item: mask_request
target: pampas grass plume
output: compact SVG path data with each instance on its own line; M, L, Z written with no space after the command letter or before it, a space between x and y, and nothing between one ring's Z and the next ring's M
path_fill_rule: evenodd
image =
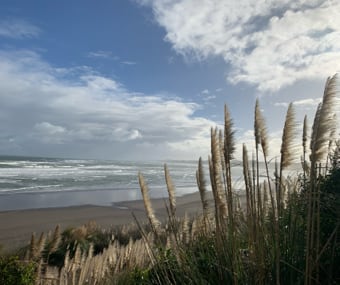
M51 253L55 252L58 248L61 241L60 225L58 224L56 227L54 232L53 235L50 248L49 252Z
M142 193L144 204L146 210L147 216L151 225L156 232L158 230L160 223L156 217L155 216L154 211L152 207L151 201L149 195L149 191L143 175L139 172L139 175L138 173L140 188Z
M262 150L263 150L264 156L268 156L268 146L267 131L264 118L260 109L259 102L258 98L256 101L255 108L254 130L254 132L256 145L261 144Z
M330 132L332 128L333 122L333 108L335 105L336 94L336 90L337 74L332 77L328 78L325 87L322 103L319 104L315 117L312 129L311 148L311 159L313 166L317 161L321 161L327 153L329 140L330 136Z
M199 191L202 204L203 212L205 214L207 213L208 209L208 202L206 198L206 191L207 193L206 187L206 183L204 175L203 164L201 156L199 159L198 165L198 169L196 172L196 178Z
M175 215L176 209L176 203L175 188L170 175L168 168L166 164L164 164L164 168L165 176L166 183L169 197L170 207L171 214L174 218Z
M281 149L281 168L284 169L290 165L294 160L295 157L294 152L294 146L295 124L294 119L295 115L294 112L293 105L294 104L290 103L287 111L284 128L283 131Z
M233 154L235 150L234 131L232 130L233 124L227 105L225 105L224 108L224 125L225 123L224 132L224 144L225 160L226 162L231 160L232 158L233 160Z

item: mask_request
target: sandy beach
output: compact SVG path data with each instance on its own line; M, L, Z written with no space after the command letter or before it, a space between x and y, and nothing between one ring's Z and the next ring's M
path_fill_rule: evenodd
M143 201L139 200L129 201L116 203L111 207L90 205L39 209L4 211L0 212L0 242L4 251L17 248L29 243L32 232L38 235L43 232L53 231L58 223L63 229L82 225L90 221L93 221L103 228L109 228L113 226L127 224L133 222L132 211L139 220L144 222L146 218ZM198 192L197 193L189 194L177 198L177 212L178 216L183 216L186 212L193 215L201 212L201 204ZM166 215L165 199L153 199L152 203L156 214L159 219L164 219ZM209 193L209 199L211 199L211 193Z

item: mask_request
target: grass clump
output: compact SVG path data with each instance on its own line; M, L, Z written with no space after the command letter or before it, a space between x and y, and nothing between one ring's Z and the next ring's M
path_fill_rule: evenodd
M202 215L177 217L175 189L168 167L164 166L165 180L169 195L167 220L163 223L156 217L149 194L146 179L139 173L139 181L149 225L142 225L136 220L137 224L120 227L109 231L104 231L92 224L73 229L68 229L61 233L59 227L49 236L32 237L25 259L26 264L36 264L33 270L39 284L211 284L305 284L340 284L340 273L337 266L340 262L340 144L335 137L333 109L335 105L337 76L327 79L322 103L318 107L310 134L310 146L308 150L308 129L306 117L302 128L301 173L293 177L286 176L286 170L295 163L298 152L295 136L297 126L295 122L293 104L289 105L284 125L280 153L274 160L269 157L269 146L265 122L257 99L255 106L254 119L254 152L250 160L247 147L243 144L243 156L244 200L241 206L240 193L233 188L231 172L235 147L234 129L230 114L226 105L224 111L224 129L211 128L211 153L207 160L208 172L204 168L203 159L199 159L196 175L198 188L202 204ZM212 192L212 202L207 199L208 187ZM20 261L9 261L15 264Z
M151 284L313 284L336 284L340 282L340 276L336 266L339 262L339 227L340 221L339 208L339 181L340 177L339 144L335 144L334 134L333 109L335 105L337 76L327 79L323 100L318 107L312 128L309 161L307 154L307 119L304 120L302 140L302 174L295 177L285 177L285 170L295 163L298 151L296 141L296 127L293 104L289 105L283 129L281 149L279 158L275 164L275 173L271 175L268 155L269 151L265 122L260 110L259 104L256 100L254 129L255 151L253 159L249 161L247 148L243 147L243 168L246 197L246 205L240 208L237 193L232 186L231 171L233 154L235 147L233 126L227 107L225 107L225 130L211 129L211 155L208 159L209 176L214 205L208 211L205 195L207 188L204 178L202 159L199 160L199 166L196 174L198 187L202 198L203 214L191 221L185 226L176 227L176 231L169 224L154 226L155 218L150 200L145 201L151 214L149 218L156 239L153 244L148 244L153 260L145 276ZM164 243L161 235L166 235L174 242ZM174 220L174 213L169 211L169 222ZM264 169L266 174L264 178L260 174ZM147 187L144 179L141 189ZM170 205L175 204L170 196ZM260 163L262 153L264 163Z

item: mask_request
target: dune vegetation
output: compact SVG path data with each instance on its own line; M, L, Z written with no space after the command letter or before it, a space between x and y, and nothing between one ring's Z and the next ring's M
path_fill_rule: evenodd
M91 223L78 228L70 229L60 232L58 225L51 235L32 236L30 246L11 256L2 257L0 261L0 284L278 284L340 284L340 242L340 145L337 135L334 114L337 96L337 75L327 79L322 101L318 107L310 130L305 119L301 131L302 135L299 140L296 136L298 126L294 123L294 104L289 105L284 123L280 153L270 157L266 126L259 101L256 101L254 116L254 151L250 154L243 144L243 172L245 203L241 205L238 192L234 188L231 175L232 163L236 145L232 120L226 105L224 111L224 129L211 128L211 154L208 159L208 169L204 168L203 160L199 158L196 176L202 204L201 215L178 217L176 213L176 191L166 164L164 169L169 198L167 203L168 217L166 221L160 221L154 213L146 181L140 172L139 177L140 186L149 223L143 224L135 217L136 223L104 231ZM286 176L286 170L300 159L302 172L292 177ZM214 199L209 202L206 195L211 189ZM269 164L274 164L275 172L271 173Z

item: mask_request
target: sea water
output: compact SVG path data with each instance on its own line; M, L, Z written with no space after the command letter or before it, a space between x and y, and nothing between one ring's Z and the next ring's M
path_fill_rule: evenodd
M150 196L154 198L167 197L167 193L164 175L164 161L149 161L145 162L71 159L4 156L0 156L0 211L36 208L59 207L78 205L98 205L111 206L120 201L137 200L142 199L138 181L138 172L142 172L148 185ZM198 191L196 181L197 161L180 161L166 161L174 184L176 188L176 195L180 196ZM242 170L240 163L235 162L233 169L234 186L241 180ZM205 164L206 181L209 189L209 179L207 165Z

